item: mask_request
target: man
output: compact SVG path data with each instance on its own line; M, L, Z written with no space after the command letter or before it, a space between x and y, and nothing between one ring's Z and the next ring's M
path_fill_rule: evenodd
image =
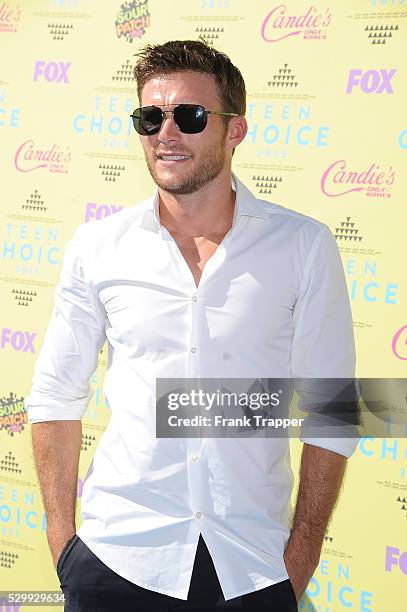
M147 167L157 187L153 197L103 220L79 226L67 245L53 311L26 404L32 425L33 447L46 512L48 542L66 600L65 610L216 610L230 608L281 612L297 610L297 604L318 564L324 534L341 485L347 458L354 452L357 441L352 437L324 438L303 436L300 484L292 528L290 498L293 482L288 438L157 438L155 382L159 378L353 377L355 358L351 312L340 256L333 236L326 224L282 206L257 199L231 170L233 152L247 134L244 81L239 71L225 55L198 41L172 41L142 49L135 70L140 106L131 116L144 150ZM88 380L97 365L98 353L107 337L109 353L104 388L112 413L86 476L81 503L82 524L77 532L75 522L76 481L81 440L81 421L92 393Z

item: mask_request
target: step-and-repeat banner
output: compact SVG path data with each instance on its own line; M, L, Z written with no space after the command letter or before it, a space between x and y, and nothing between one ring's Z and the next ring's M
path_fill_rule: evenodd
M33 370L50 316L64 248L76 226L83 222L92 223L146 198L155 187L146 168L142 149L128 115L139 105L132 73L135 51L143 45L174 39L202 39L228 54L246 81L248 133L233 158L233 170L261 198L298 210L327 223L336 236L347 278L357 345L357 377L405 377L407 372L407 283L405 267L407 118L406 52L407 2L400 0L287 1L203 0L105 0L10 0L0 3L0 154L2 193L0 216L1 314L0 327L0 590L59 590L59 584L47 545L45 516L31 448L31 428L23 403L30 390ZM407 591L407 439L364 437L348 463L346 479L326 535L320 563L300 604L300 610L324 612L358 611L401 612ZM92 380L93 396L83 421L83 435L78 484L77 523L79 527L82 481L111 415L102 388L106 359L106 344ZM302 443L292 440L292 458L296 481ZM42 608L25 605L8 606L0 601L0 611Z

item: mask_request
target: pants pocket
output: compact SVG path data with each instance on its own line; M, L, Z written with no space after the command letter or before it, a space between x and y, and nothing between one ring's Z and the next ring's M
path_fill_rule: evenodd
M78 535L75 533L68 541L65 545L58 559L56 568L56 572L58 576L60 576L60 572L63 564L78 538Z
M299 602L298 601L290 578L289 577L286 581L288 586L289 584L289 588L291 592L293 604L296 607L292 608L292 609L296 611L298 610L298 606Z
M292 594L293 600L294 600L297 607L298 607L298 603L296 595L292 584L291 579L289 576L285 562L284 557L283 558L283 563L286 570L288 576L287 580L287 584L288 584Z

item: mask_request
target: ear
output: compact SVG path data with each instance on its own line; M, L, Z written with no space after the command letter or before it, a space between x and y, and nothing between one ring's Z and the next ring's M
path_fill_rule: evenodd
M232 117L229 122L228 128L227 141L231 150L236 147L242 142L246 135L248 130L248 126L246 118L243 116L236 117Z

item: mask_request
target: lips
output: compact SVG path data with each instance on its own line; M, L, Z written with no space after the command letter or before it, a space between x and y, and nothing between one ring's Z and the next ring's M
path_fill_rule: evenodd
M192 157L188 156L184 156L180 154L175 154L171 155L166 155L158 156L157 159L161 164L165 165L178 164L187 161Z

